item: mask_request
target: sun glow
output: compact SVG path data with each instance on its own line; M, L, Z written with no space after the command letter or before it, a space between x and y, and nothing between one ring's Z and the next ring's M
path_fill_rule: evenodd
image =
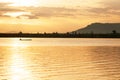
M30 13L28 12L14 12L10 13L6 13L3 15L7 15L13 17L18 17L22 15L30 15Z

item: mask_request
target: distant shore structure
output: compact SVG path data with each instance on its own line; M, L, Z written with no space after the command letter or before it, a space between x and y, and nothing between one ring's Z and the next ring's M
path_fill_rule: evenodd
M89 25L88 25L85 27L84 28L73 31L73 32L78 34L81 33L81 34L86 33L90 33L88 34L92 33L97 34L102 34L115 33L120 33L120 23L93 23Z
M29 40L30 41L31 39L22 39L25 38L120 38L120 23L93 23L84 28L69 32L64 33L52 32L54 33L49 33L45 32L43 33L36 32L38 33L24 33L21 31L18 33L0 33L0 37L2 38L3 37L8 37L6 38L12 37L16 37L20 38L21 42L23 40L23 41L27 40L25 41Z

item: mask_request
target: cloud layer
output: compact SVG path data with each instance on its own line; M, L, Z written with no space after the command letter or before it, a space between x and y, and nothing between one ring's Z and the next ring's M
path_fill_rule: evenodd
M12 15L7 15L6 13L26 12L15 17L20 18L36 19L39 19L41 17L49 18L52 17L72 17L72 18L74 17L87 16L85 15L89 16L93 16L98 15L99 18L99 16L110 15L108 16L113 15L118 15L119 17L120 11L120 6L119 8L120 1L118 0L112 0L106 1L107 0L102 0L98 3L95 3L100 5L102 6L87 7L89 6L79 7L73 8L57 7L32 7L34 6L30 7L21 7L9 6L13 3L2 3L1 1L0 6L0 17L9 17ZM25 13L30 13L28 14Z
M101 2L97 3L101 5L102 6L92 8L88 8L88 11L95 14L108 15L115 15L119 16L120 12L120 6L119 8L120 2L120 0L101 0Z
M21 9L10 6L8 6L12 3L0 3L0 17L11 17L9 15L5 15L5 14L10 12L14 13L15 12L22 12L24 10Z

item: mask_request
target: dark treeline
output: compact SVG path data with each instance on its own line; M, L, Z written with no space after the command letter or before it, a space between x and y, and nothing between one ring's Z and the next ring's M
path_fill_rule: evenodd
M120 33L112 32L114 33L104 34L98 34L90 33L82 34L78 33L80 34L76 33L68 33L70 32L64 33L56 33L58 32L52 33L24 33L21 32L17 33L0 33L0 37L9 37L7 38L12 37L24 37L28 38L26 37L33 38L120 38Z

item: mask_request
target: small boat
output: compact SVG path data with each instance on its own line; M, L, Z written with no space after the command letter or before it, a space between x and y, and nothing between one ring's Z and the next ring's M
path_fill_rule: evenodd
M32 39L21 39L21 38L18 40L23 41L32 41Z

